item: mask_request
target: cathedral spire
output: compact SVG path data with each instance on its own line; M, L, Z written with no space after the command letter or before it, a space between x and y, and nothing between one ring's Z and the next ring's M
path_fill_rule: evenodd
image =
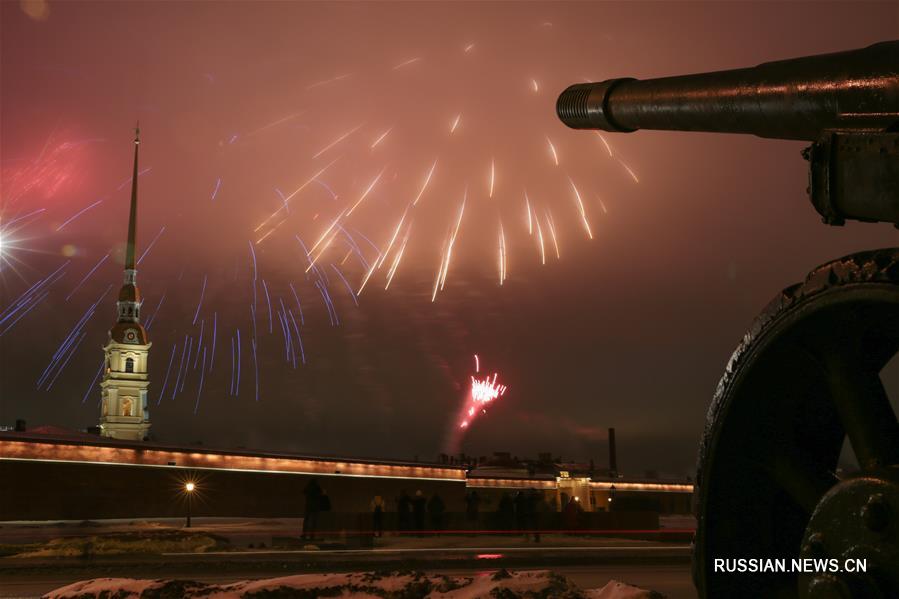
M127 246L126 249L125 270L135 271L136 231L137 205L138 183L138 159L140 138L139 120L135 129L134 150L134 157L130 211Z
M120 290L117 305L119 323L139 323L142 300L136 284L136 246L138 178L139 138L139 122L135 131L134 148L134 156L128 237L126 244L123 285ZM146 342L146 332L141 328L138 332L141 342Z
M143 301L136 283L136 248L139 132L139 123L134 140L134 158L130 212L124 270L124 281L117 298L117 323L110 329L107 343L104 347L105 367L101 386L101 414L100 423L101 435L112 438L139 441L147 438L150 425L147 393L149 385L148 368L149 352L151 345L145 327L140 324L140 312Z

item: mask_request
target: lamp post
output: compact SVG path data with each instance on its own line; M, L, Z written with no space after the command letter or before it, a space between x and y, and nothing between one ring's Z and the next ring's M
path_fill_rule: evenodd
M191 527L191 499L193 492L195 489L195 484L192 482L187 482L185 485L185 490L187 494L187 510L186 527L189 528Z

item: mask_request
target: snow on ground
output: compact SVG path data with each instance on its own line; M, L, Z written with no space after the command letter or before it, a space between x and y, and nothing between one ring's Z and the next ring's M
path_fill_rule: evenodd
M603 588L590 590L586 591L584 595L585 599L665 599L662 594L632 586L615 580L610 580Z
M601 589L583 591L566 579L549 571L510 572L500 570L471 578L424 574L420 572L366 573L347 573L298 575L270 579L243 581L223 585L173 580L141 580L117 578L103 578L73 583L44 595L48 599L90 599L113 596L117 599L172 597L215 599L240 599L253 597L315 599L319 597L341 597L359 599L472 599L500 597L504 599L528 598L563 599L662 599L662 595L612 580Z

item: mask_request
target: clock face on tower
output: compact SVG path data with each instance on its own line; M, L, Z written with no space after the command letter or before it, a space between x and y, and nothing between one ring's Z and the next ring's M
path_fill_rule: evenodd
M134 329L126 329L124 336L125 343L129 343L134 344L138 343L138 332Z

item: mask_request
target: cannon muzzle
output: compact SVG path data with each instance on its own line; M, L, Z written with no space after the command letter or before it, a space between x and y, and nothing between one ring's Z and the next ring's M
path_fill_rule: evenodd
M755 134L760 137L811 141L816 141L825 129L885 131L899 122L899 41L887 41L857 50L771 62L748 68L645 80L624 78L570 86L558 97L557 112L560 119L571 128L627 132L643 129Z
M810 164L808 193L813 204L827 224L841 225L848 219L889 222L899 224L899 40L879 43L863 49L770 62L749 68L645 80L624 78L570 86L559 96L556 107L559 118L571 128L627 132L643 129L755 134L761 137L814 142L803 154Z

